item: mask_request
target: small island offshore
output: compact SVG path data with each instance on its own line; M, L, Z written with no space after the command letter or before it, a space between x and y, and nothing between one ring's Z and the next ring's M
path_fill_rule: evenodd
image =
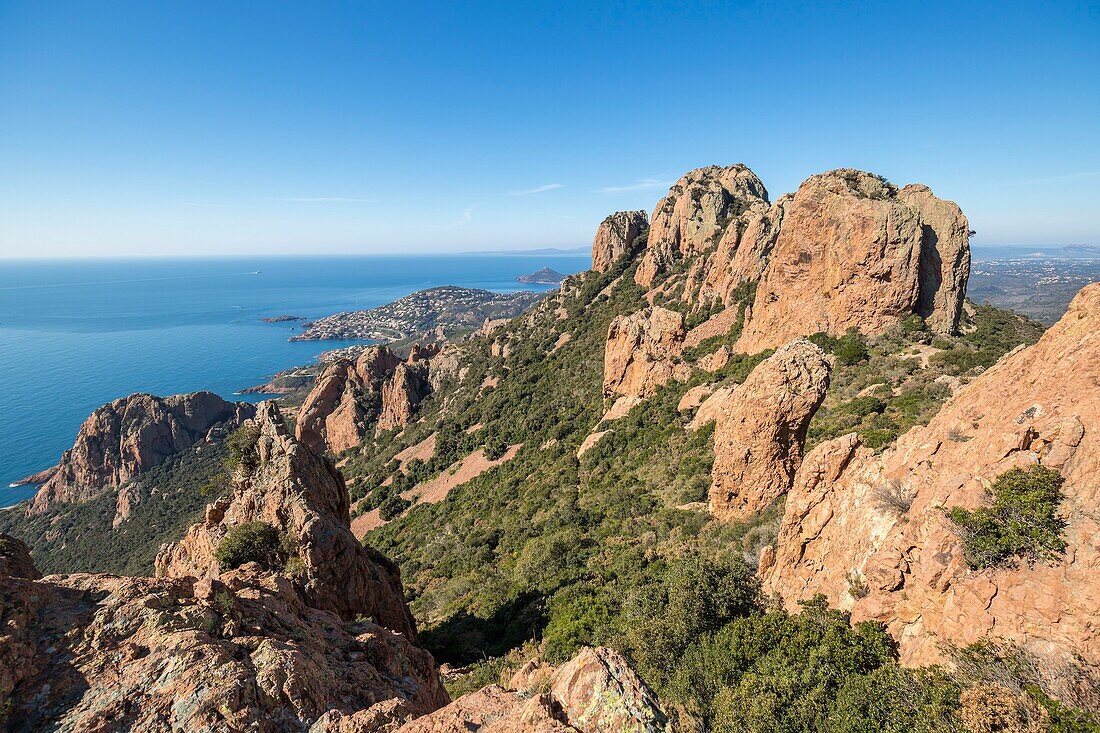
M548 284L559 285L567 276L548 267L544 267L530 274L519 276L516 281L527 284Z

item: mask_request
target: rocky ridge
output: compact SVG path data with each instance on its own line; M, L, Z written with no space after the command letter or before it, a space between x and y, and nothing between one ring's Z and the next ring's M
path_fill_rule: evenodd
M327 365L304 400L297 417L295 430L298 439L314 451L340 453L359 444L371 429L384 430L398 428L408 423L422 400L432 392L431 360L439 354L439 348L414 346L407 358L402 361L387 345L366 348L355 360L337 359Z
M607 272L616 261L631 252L635 242L648 228L648 218L645 211L624 211L614 213L605 218L597 229L592 248L592 269L598 272Z
M405 606L395 566L350 536L347 490L332 464L312 454L289 435L273 403L263 404L257 417L256 466L236 476L233 498L210 505L204 524L196 525L184 540L163 552L156 579L77 574L37 578L20 542L0 537L0 608L4 609L5 633L0 639L0 695L9 703L0 709L0 724L80 730L102 730L339 731L389 731L411 718L431 712L449 702L429 654L415 645L415 628ZM268 570L255 563L222 571L212 555L227 528L256 519L268 521L297 545L296 567Z
M72 448L63 454L58 465L41 476L49 478L39 489L28 508L28 513L42 513L59 503L84 501L107 489L119 487L144 472L208 439L215 428L234 428L253 415L255 408L247 403L230 403L209 392L162 397L139 393L122 398L99 408L82 424Z

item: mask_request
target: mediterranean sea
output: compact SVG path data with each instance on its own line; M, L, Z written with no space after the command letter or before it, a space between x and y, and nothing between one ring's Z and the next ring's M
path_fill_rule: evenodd
M0 260L0 508L31 496L35 487L9 488L8 484L53 464L72 443L81 423L96 407L136 391L164 395L208 389L228 399L247 399L233 393L264 381L279 370L311 362L319 353L350 344L346 341L290 342L301 323L267 324L260 319L287 314L312 319L337 312L375 307L417 290L443 285L458 285L502 292L548 289L542 285L521 285L515 278L547 266L567 274L590 268L590 257L576 255L471 254L410 256L233 257L201 259Z

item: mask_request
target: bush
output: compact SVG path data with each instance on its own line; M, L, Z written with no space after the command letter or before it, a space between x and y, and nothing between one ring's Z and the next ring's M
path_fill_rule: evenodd
M280 534L273 525L258 521L241 524L231 528L216 550L215 555L223 571L231 570L249 562L256 562L268 569L282 568Z
M863 336L855 329L851 329L838 339L824 332L820 332L810 335L808 339L824 351L834 355L839 363L846 366L850 366L869 359L870 353Z
M1064 552L1066 544L1062 536L1066 522L1057 513L1063 497L1061 490L1064 479L1057 471L1036 464L1027 470L1014 468L998 476L991 488L994 504L971 511L960 507L952 508L947 515L957 524L963 540L964 551L968 564L975 569L1012 565L1016 558L1023 558L1029 563L1054 560Z
M398 494L394 494L383 500L379 507L379 517L385 521L389 521L401 515L412 503Z
M486 441L484 448L484 454L486 458L491 461L495 461L503 457L507 451L508 446L503 440L496 436L493 436Z
M253 421L248 421L226 438L228 454L225 460L226 467L231 471L239 467L246 473L252 473L259 465L259 458L257 446L260 435L260 426Z

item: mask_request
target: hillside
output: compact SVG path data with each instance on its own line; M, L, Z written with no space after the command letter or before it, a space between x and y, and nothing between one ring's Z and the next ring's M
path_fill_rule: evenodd
M291 340L366 339L390 342L423 337L438 330L440 334L456 334L479 328L485 320L514 317L525 310L543 294L527 291L508 293L493 293L489 291L455 286L444 286L416 292L385 305L366 310L340 313L325 317L304 325L304 331Z

